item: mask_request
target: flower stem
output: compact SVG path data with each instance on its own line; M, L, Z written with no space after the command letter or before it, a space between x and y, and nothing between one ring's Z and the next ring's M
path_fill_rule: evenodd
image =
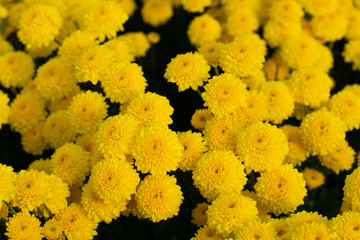
M48 207L47 208L46 204L41 204L43 205L45 209L48 213L51 219L53 216L55 215L53 214L52 213Z
M11 214L15 215L16 213L16 212L12 207L7 201L3 200L3 201L8 208Z
M43 212L40 208L41 207L37 207L38 212L39 212L43 219L44 218L46 222L48 220L46 216L45 216Z
M217 65L215 68L214 66L214 70L217 77L218 76L220 75L219 70Z

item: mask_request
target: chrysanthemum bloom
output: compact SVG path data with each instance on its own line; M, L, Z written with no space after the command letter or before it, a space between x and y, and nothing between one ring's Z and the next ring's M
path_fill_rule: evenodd
M220 53L223 47L223 43L219 42L210 42L202 45L198 48L198 52L202 55L203 55L206 60L207 60L208 64L212 66L212 67L216 67L218 66L218 62L220 55Z
M197 12L201 13L204 12L205 8L211 5L211 0L181 0L182 5L185 11L193 13Z
M208 81L210 82L204 86L205 91L201 95L204 101L205 101L204 106L208 106L208 109L216 116L225 116L229 114L235 113L238 108L245 105L245 101L247 96L248 91L246 90L246 86L241 79L230 73L224 73L219 76L215 76Z
M82 31L78 30L74 32L70 35L71 36L66 37L62 43L63 44L59 47L58 54L61 58L65 59L68 64L74 65L77 60L79 57L84 51L97 45L97 43L92 36L87 33L86 33Z
M261 173L261 177L257 178L257 182L254 187L260 202L265 205L268 209L276 215L283 213L287 214L295 211L298 206L304 203L303 200L307 193L305 186L306 184L302 174L300 173L289 164L285 164L287 165L283 165L271 168L269 171Z
M286 220L286 218L271 218L269 221L270 224L272 225L276 232L278 237L281 239L283 239L283 237L288 231L289 226Z
M137 204L138 209L144 217L149 218L153 222L158 222L172 217L177 215L179 211L180 206L183 200L181 189L176 183L176 177L166 175L160 176L148 175L141 181L138 187L135 197Z
M313 108L319 106L328 100L330 96L330 92L332 83L330 77L326 73L321 71L316 68L303 68L292 72L287 83L288 87L291 89L296 102Z
M92 92L88 90L87 92L78 94L72 101L67 110L68 117L77 133L84 134L97 129L101 122L107 115L107 105L104 97L100 94L96 92Z
M236 137L239 131L243 127L237 121L234 117L229 116L224 118L215 117L208 121L203 132L205 141L209 149L213 150L216 149L221 149L235 151L236 143Z
M65 11L62 13L63 21L62 27L60 28L59 33L55 39L61 43L62 43L65 38L70 35L74 32L78 30L78 27L83 30L83 17L86 12L85 10L80 8L80 6L74 6L75 7L70 7ZM88 2L88 6L89 6L94 3L92 3ZM75 1L73 1L75 5L76 5ZM76 25L73 23L77 23Z
M47 62L43 65L38 68L36 76L34 82L41 97L47 100L53 100L60 99L68 95L75 88L76 84L76 80L74 74L72 70L64 60L60 58L52 58Z
M191 216L192 214L192 218L191 222L199 227L206 225L207 221L207 217L206 212L209 206L210 205L205 202L201 202L203 203L198 203L194 209L192 211Z
M198 47L204 44L211 42L213 42L219 39L222 31L221 26L218 20L217 20L213 17L207 14L202 14L204 15L197 16L193 18L188 27L187 34L188 37L190 41L193 45Z
M116 32L124 30L123 24L128 20L128 16L125 12L121 5L116 1L107 1L105 2L100 2L91 7L88 13L84 17L84 31L89 33L97 37L101 43L103 41L107 38L110 39L116 37Z
M343 89L343 91L349 91L355 94L360 97L360 84L348 84L350 85L346 85Z
M119 39L124 41L128 44L130 51L130 53L134 55L136 57L145 57L146 53L150 49L151 45L144 32L128 32L118 37Z
M202 130L204 129L207 122L213 118L213 117L211 113L208 109L197 109L192 116L191 120L191 124L194 128L198 130Z
M103 78L101 83L103 87L105 93L108 98L113 102L117 102L124 103L131 100L142 93L144 93L147 85L146 79L143 77L143 73L142 68L135 63L125 62L127 61L123 61L112 65L112 66L107 76Z
M250 91L245 101L245 105L238 108L236 112L235 111L235 115L238 121L238 124L243 125L248 125L256 122L263 121L267 119L269 115L269 100L267 96L263 93L261 92Z
M268 222L271 218L271 216L267 213L269 212L267 208L259 202L259 197L255 194L257 193L248 190L244 190L241 192L243 196L250 198L255 201L256 201L256 207L258 211L257 218L263 222Z
M47 200L53 197L53 195L50 181L48 181L48 175L43 172L39 172L35 170L28 170L30 171L21 170L18 175L15 184L16 189L14 193L13 204L23 210L27 210L32 211L38 207L39 207Z
M0 202L5 201L9 202L13 198L13 194L15 190L15 186L14 182L15 182L17 177L16 173L13 172L13 168L11 166L7 166L3 164L0 164L0 184L2 187L0 191Z
M305 11L311 14L316 16L325 15L336 11L337 8L339 4L340 3L336 0L297 0L305 9Z
M360 213L355 211L351 211L349 212L345 212L342 214L337 215L336 217L331 219L330 226L330 227L332 231L332 237L335 239L360 239Z
M41 222L34 215L30 215L29 212L25 211L23 212L18 212L16 215L12 216L6 224L6 230L5 235L10 239L23 239L36 240L40 240L44 237L41 233L41 228L40 226Z
M6 88L15 87L24 87L27 83L31 81L31 79L34 74L34 70L35 66L33 60L29 55L24 52L18 51L12 51L0 56L0 67L2 70L0 73L0 82L2 86Z
M43 152L48 146L48 145L44 138L42 129L43 131L44 122L42 121L35 125L27 131L21 134L21 143L23 148L25 152L35 155L41 155Z
M248 40L252 42L260 48L260 52L265 56L266 56L268 52L267 49L267 42L263 39L262 38L258 33L252 32L250 33L244 33L237 36L235 36L234 41L236 41L239 39L247 38Z
M67 143L54 151L56 152L51 156L52 169L52 173L61 178L63 181L71 186L77 183L84 181L90 170L89 153L83 149L79 146L72 143Z
M33 59L38 58L45 58L49 56L57 49L58 49L59 45L55 42L49 42L51 43L47 46L43 46L39 48L26 48L26 50L28 53Z
M113 39L112 39L103 44L104 46L112 51L116 62L120 62L124 61L133 62L135 58L136 57L132 54L126 41L118 39L119 38L115 38Z
M251 41L246 37L239 37L236 41L226 44L220 54L219 63L220 67L227 73L232 73L240 77L245 77L249 75L256 75L263 68L263 64L265 60L264 56L259 45Z
M55 175L51 174L52 175L47 175L47 180L50 184L51 188L52 197L45 200L44 203L49 209L51 213L56 214L61 210L67 207L68 204L67 199L70 196L69 187L62 179ZM44 214L48 216L50 214L43 208L42 207Z
M6 93L0 90L0 107L1 111L0 118L0 131L1 129L3 124L7 124L8 122L9 117L11 112L10 107L8 104L10 100Z
M66 110L67 108L70 104L73 98L77 95L82 92L82 91L78 85L76 85L74 89L66 96L60 99L54 100L49 102L47 109L51 112L49 113L53 113L60 110Z
M255 13L249 9L238 9L234 11L228 16L225 24L228 35L229 33L231 36L235 36L256 31L258 29L259 25L259 21Z
M92 185L93 190L97 197L103 200L105 204L115 204L126 205L126 201L130 199L132 194L136 193L136 188L140 181L139 175L130 163L116 158L105 158L105 159L96 164L92 170L90 181Z
M93 236L97 235L96 229L98 224L88 218L85 213L80 206L75 204L71 204L66 208L58 214L56 215L58 219L64 232L68 239L76 239L89 240L93 239Z
M302 172L303 174L304 179L306 182L307 187L311 190L317 188L325 183L325 179L324 175L320 172L314 169L306 167Z
M120 216L120 212L126 209L126 200L120 203L114 204L107 204L100 198L96 195L92 187L91 182L88 182L82 189L81 204L82 208L87 215L89 219L97 223L103 221L108 224L114 219Z
M97 143L96 136L97 131L93 131L83 135L77 136L75 143L80 146L85 150L88 151L91 155L96 154L94 153L98 151L97 147Z
M359 211L360 209L360 193L359 189L360 183L360 168L356 168L352 173L346 176L344 188L343 187L344 195L344 201L345 201L351 204L353 212L354 211Z
M62 19L59 12L56 8L52 6L39 4L34 4L36 5L31 6L27 11L23 13L19 21L17 35L20 41L29 48L36 47L48 46L50 42L54 40L56 35L58 35L60 28L62 24Z
M0 56L1 56L9 52L13 52L14 50L14 48L11 43L6 40L7 39L0 38Z
M95 85L98 81L102 81L107 75L112 64L113 64L114 60L113 52L109 49L102 45L97 45L84 51L79 57L75 65L75 75L79 83L80 82L85 82L89 81Z
M151 44L155 44L159 43L161 39L161 35L159 33L152 31L153 32L149 32L146 34L147 38Z
M45 109L45 104L43 100L38 95L28 94L18 94L15 99L11 102L10 106L11 110L11 113L9 117L9 121L10 125L13 130L21 133L25 133L37 124L42 120L45 119L46 114Z
M280 49L280 55L284 61L287 66L293 69L315 66L318 61L319 61L321 57L318 49L321 44L311 37L304 35L297 37L293 37L285 40Z
M275 126L268 123L257 122L249 126L240 132L237 139L236 152L241 160L243 160L246 168L249 170L253 169L260 172L265 171L273 167L280 166L282 163L289 150L287 141L285 135L282 130L279 129Z
M266 94L269 99L269 120L275 124L279 124L283 121L289 118L292 114L294 110L295 105L295 101L292 93L289 88L284 82L276 81L267 81L260 86L260 90Z
M309 151L305 148L301 141L300 135L300 131L299 127L289 125L285 125L280 128L282 129L284 133L288 142L289 152L286 156L284 162L293 164L294 166L299 165L306 160L309 155Z
M345 142L345 136L346 126L343 120L334 114L328 111L324 110L319 110L308 114L305 116L301 123L300 128L300 134L301 140L306 149L308 149L312 155L325 155L331 152L339 149Z
M356 95L356 94L349 91L341 91L331 97L327 105L329 110L338 116L344 121L347 126L347 131L350 131L354 129L359 129L360 125L360 96Z
M239 229L243 224L247 222L256 218L258 212L256 206L256 202L250 198L246 197L239 193L233 193L229 194L223 194L216 198L208 208L207 212L208 222L209 227L215 229L222 234L228 234Z
M197 231L195 234L195 237L193 237L189 240L203 240L207 239L216 240L221 240L223 239L222 235L217 232L216 230L211 228L207 225L206 225L197 230L199 231Z
M236 233L235 238L235 240L260 239L278 239L277 237L277 233L274 228L272 224L264 222L262 222L258 220L254 220L252 221L251 221L246 224L242 225Z
M329 42L333 42L342 39L345 35L347 30L348 22L347 16L345 14L341 14L337 12L334 12L329 14L320 16L314 16L311 20L310 22L314 36L325 41Z
M154 125L167 125L173 122L170 116L171 116L174 110L170 105L169 100L165 97L152 92L148 92L139 95L131 101L125 112L133 116L140 122L140 126L144 127Z
M319 60L315 65L315 67L324 72L329 73L329 71L333 68L334 64L334 58L331 50L327 46L323 45L319 45L317 50L319 51L320 56L322 56ZM334 83L333 81L331 89L332 88L334 87Z
M271 6L269 14L270 19L278 19L284 21L298 21L303 17L304 13L302 9L302 7L298 2L290 0L283 0L275 2L271 5Z
M172 2L168 0L149 0L145 1L143 6L141 10L141 15L144 22L154 27L157 27L166 23L173 15L174 14L173 9Z
M61 239L62 235L62 231L63 231L59 221L57 219L53 218L49 220L45 222L45 223L43 226L41 231L44 238L45 237L47 239Z
M205 59L201 54L189 52L184 54L179 54L174 58L172 58L165 71L164 77L169 81L167 82L172 82L177 85L180 92L185 90L191 88L196 91L199 86L203 86L203 83L207 81L210 76L208 72L210 71L210 67Z
M349 42L345 44L344 50L342 53L343 58L344 56L344 61L348 63L353 63L352 69L355 71L356 70L360 70L360 40L350 40Z
M351 40L356 39L360 39L360 31L358 27L360 23L360 13L359 9L355 8L352 8L348 13L348 26L347 31L345 35L346 38Z
M203 138L201 134L201 133L192 132L190 129L189 131L185 132L178 132L177 134L180 142L183 147L182 154L182 158L180 162L179 163L179 168L183 171L195 170L194 169L196 164L198 160L201 156L207 149Z
M264 27L264 39L266 40L270 47L274 48L279 46L287 39L300 36L302 32L302 29L300 20L296 21L286 21L278 19L274 19L267 21Z
M287 79L289 75L290 71L290 70L284 63L284 62L280 56L277 53L272 56L272 57L267 59L264 64L264 71L266 75L266 78L270 81L278 80L281 81Z
M51 174L51 164L50 159L47 158L47 159L40 158L40 159L35 160L31 163L29 164L28 169L29 170L31 169L36 170L40 172L44 172L48 174Z
M300 240L317 239L330 240L334 239L331 235L332 232L326 223L320 223L312 222L314 223L310 223L304 224L295 229L295 232L292 233L292 240Z
M345 170L349 170L352 168L353 164L355 161L355 155L356 153L352 147L351 148L347 142L346 142L338 149L332 152L330 152L326 155L322 156L319 157L320 162L322 165L331 169L337 174L341 171Z
M234 153L230 151L220 150L215 150L206 153L199 159L193 172L194 185L199 189L201 194L209 201L216 199L220 195L226 193L231 193L233 192L240 193L247 181L246 176L244 170L244 166L239 159Z
M181 160L183 148L177 137L176 133L172 131L166 126L158 125L154 125L154 126L142 128L133 145L132 155L135 159L135 165L139 171L143 173L147 173L149 172L154 175L162 175L169 171L173 171L177 169L178 165Z

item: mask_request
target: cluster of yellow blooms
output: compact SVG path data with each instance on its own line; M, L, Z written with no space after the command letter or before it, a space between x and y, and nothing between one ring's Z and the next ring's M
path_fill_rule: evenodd
M334 63L331 47L336 40L347 39L342 55L345 62L352 63L353 70L360 70L360 0L143 0L141 15L145 23L155 27L166 24L177 7L197 14L189 24L187 33L189 40L198 51L179 54L169 61L163 76L166 80L177 85L179 93L190 88L199 92L204 102L204 109L199 109L192 115L191 124L196 131L175 132L169 128L174 110L166 97L145 90L147 83L140 65L134 62L136 58L144 57L151 46L159 41L160 36L155 33L132 32L124 33L124 24L137 8L135 0L36 0L10 1L0 0L0 20L6 23L0 42L0 83L3 88L21 89L12 101L0 90L0 125L9 124L12 130L21 134L21 144L26 152L39 156L47 149L55 150L50 158L36 160L25 170L15 173L12 167L0 164L0 217L6 220L6 236L10 239L92 239L100 222L108 223L122 215L132 215L158 222L177 215L184 198L172 170L192 171L194 185L207 201L197 205L192 211L193 223L200 227L192 240L215 239L360 239L360 169L355 169L345 180L343 204L340 214L330 220L316 212L295 211L304 201L307 191L321 186L325 180L324 175L315 169L307 168L301 173L297 168L310 156L317 156L321 164L336 173L353 168L356 153L345 139L347 132L360 128L360 84L349 85L335 94L329 94L335 83L328 74ZM26 51L17 51L5 38L15 32ZM101 85L102 92L81 90L78 83L88 82ZM120 115L108 116L108 101L120 104ZM33 60L40 57L51 57L37 69ZM298 127L282 123L291 117L296 118L300 123ZM253 191L243 189L249 183ZM267 57L269 46L274 52ZM262 38L256 31L262 28Z

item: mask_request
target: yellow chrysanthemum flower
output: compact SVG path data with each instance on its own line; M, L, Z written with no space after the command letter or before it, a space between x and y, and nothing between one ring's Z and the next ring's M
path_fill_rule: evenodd
M289 226L286 220L286 218L271 218L269 221L270 225L271 223L272 225L275 230L277 234L277 237L281 238L279 239L283 239L284 236L288 231Z
M229 114L235 113L237 109L245 104L247 93L246 86L241 79L230 73L224 73L219 76L215 76L208 81L210 82L204 86L205 92L203 92L201 96L205 102L203 106L208 106L208 109L216 116L225 116Z
M300 135L300 131L299 127L289 125L285 125L281 127L286 137L288 144L289 149L289 153L286 156L284 162L293 164L294 166L299 165L306 160L309 155L309 151L305 148L301 141Z
M320 172L314 169L306 167L302 172L303 174L304 179L306 182L307 187L311 190L319 187L325 183L325 176Z
M344 58L344 62L351 63L353 63L352 69L355 71L356 70L360 70L360 40L351 40L347 43L346 43L344 47L344 52L343 50L342 55Z
M265 60L264 55L259 45L249 40L246 36L242 37L238 37L236 41L226 44L220 54L219 63L220 67L227 73L233 73L240 77L245 77L249 75L256 75L263 68L263 64Z
M23 133L21 133L21 143L23 148L25 152L35 155L39 155L43 154L43 152L48 146L48 145L44 138L43 134L43 130L44 122L42 121L35 125L27 131Z
M155 44L159 43L161 39L161 35L159 33L152 31L153 32L148 32L146 36L147 36L148 39L151 44Z
M50 183L52 196L51 198L45 200L44 203L46 206L51 212L51 213L56 214L63 209L67 207L68 204L67 199L70 195L69 187L62 179L55 175L51 174L52 175L47 175L47 181ZM49 213L43 208L42 207L44 214L48 215Z
M232 193L230 194L223 194L216 198L208 208L207 212L208 222L209 227L215 229L222 234L228 234L239 229L245 223L256 218L258 212L256 206L256 202L250 198L244 196L239 193Z
M129 17L133 15L137 7L137 5L135 1L136 0L116 0L122 7L125 12L126 12Z
M317 16L324 15L334 12L338 6L339 1L335 0L296 0L304 7L305 11L313 15Z
M259 21L256 15L252 10L248 9L244 8L246 9L238 9L232 12L227 18L225 25L228 34L232 36L237 36L242 34L251 33L255 31L259 28Z
M178 132L177 135L181 144L183 147L182 154L182 158L180 162L179 163L179 168L183 171L195 170L194 169L198 160L205 151L207 151L207 146L206 148L205 143L201 133L195 133L190 130L186 132Z
M97 129L102 121L107 115L107 105L104 97L100 94L96 92L92 92L88 90L87 92L81 93L74 97L72 101L67 110L68 117L72 124L76 133L84 134L92 131Z
M203 132L205 141L209 149L213 150L218 149L230 150L235 151L236 143L236 137L238 132L242 126L238 124L237 119L229 116L228 117L222 118L217 117L213 118L206 123L205 128Z
M48 46L43 46L39 48L35 48L35 47L31 48L27 48L26 46L26 50L32 58L45 58L50 56L54 51L58 49L59 45L55 42L50 42Z
M105 93L108 98L113 102L117 102L124 103L131 100L140 94L145 92L145 88L147 85L146 79L143 77L143 73L142 68L135 63L131 63L124 61L112 65L109 75L103 78L101 83L103 87Z
M138 187L135 197L137 204L137 209L144 217L148 218L153 222L158 222L172 217L177 215L179 211L180 206L183 200L181 189L176 183L176 177L166 175L160 176L148 175L141 181Z
M41 158L36 160L29 164L28 169L29 170L31 169L36 170L40 172L42 171L48 174L51 174L51 164L50 159L45 159Z
M55 38L59 34L59 30L62 24L62 19L59 12L55 7L47 5L35 4L24 12L19 20L17 35L20 41L29 48L38 48L44 46L48 46Z
M352 211L359 211L360 209L360 192L358 191L360 184L360 168L356 168L352 173L346 176L344 188L343 187L344 195L344 201L350 203Z
M37 124L42 120L45 119L46 114L45 109L45 104L43 100L37 95L31 94L18 94L15 99L11 102L10 106L11 110L11 113L9 117L9 121L10 125L13 130L21 133L25 133Z
M222 31L221 26L219 21L213 17L207 14L205 14L198 16L194 17L190 23L189 24L187 32L187 35L190 41L193 45L198 47L210 42L214 42L220 38L221 32Z
M264 222L262 222L258 220L253 220L244 225L240 227L235 236L235 240L239 240L258 239L275 239L273 240L278 239L277 237L277 233L274 228L272 224Z
M262 172L274 167L280 166L282 163L289 150L287 141L285 135L282 130L279 129L275 126L268 123L257 122L249 126L240 132L237 139L236 152L238 154L239 158L243 160L248 171L252 169L256 171Z
M276 81L267 81L260 86L260 90L266 94L269 99L269 120L275 124L279 124L283 121L289 118L292 114L294 110L295 105L295 101L292 93L289 88L284 82Z
M112 39L103 44L106 47L112 51L116 62L120 62L125 61L133 62L135 58L136 57L132 54L126 41L122 40L119 39L119 38L116 38Z
M207 60L208 64L212 66L212 67L216 67L218 66L218 62L220 55L221 50L223 47L223 43L219 42L210 42L202 45L198 48L198 52L202 55L203 55L206 60Z
M197 109L192 116L191 120L191 124L195 129L202 130L205 128L207 122L213 118L212 114L211 113L208 109Z
M347 31L345 35L346 38L351 40L356 39L360 39L360 31L358 27L360 23L360 13L359 9L355 8L354 8L347 12L348 16L348 24Z
M347 131L350 131L355 129L359 129L360 125L360 96L356 95L356 94L349 91L345 91L343 90L332 96L329 100L327 105L329 110L338 116L344 121L347 126Z
M151 45L149 41L144 32L128 32L118 37L118 39L125 41L128 45L130 50L130 53L136 57L145 57L146 53L150 49Z
M20 212L10 218L8 222L6 224L6 230L5 234L9 239L13 240L18 239L41 240L43 237L41 233L41 228L40 226L41 222L34 215L30 215L30 213L26 211L22 212Z
M62 228L59 221L57 219L53 218L49 220L45 222L45 223L43 226L41 231L44 238L52 240L53 239L61 239L62 235Z
M88 12L84 17L84 31L97 37L101 43L106 38L111 39L115 37L117 32L124 30L123 24L128 20L128 16L125 12L121 5L116 1L106 1L102 2L100 1L90 8Z
M29 55L24 52L18 51L12 51L0 56L0 67L2 70L0 73L0 83L3 87L7 88L14 87L23 87L30 82L32 77L34 74L34 70L35 66L33 60Z
M52 58L43 65L38 68L36 76L34 82L41 97L47 100L55 100L60 99L68 95L75 88L76 84L76 80L74 74L72 70L64 60L60 58Z
M85 213L80 206L75 204L71 204L66 208L58 214L56 215L64 232L68 239L76 239L89 240L93 239L93 236L97 235L96 229L98 224L88 218Z
M295 232L292 233L292 240L305 240L314 239L331 240L333 239L331 235L331 231L328 226L324 223L320 223L312 222L314 223L310 223L304 224L295 229Z
M147 173L149 172L154 175L163 175L167 172L176 170L181 159L182 155L182 150L183 148L175 132L171 131L167 126L159 125L153 125L155 126L146 127L142 128L137 136L133 145L132 155L135 159L135 165L139 171L143 173Z
M306 149L310 151L310 154L315 155L325 155L340 148L345 142L345 136L346 126L343 120L334 114L328 111L324 110L319 110L308 114L305 116L301 123L300 128L300 134L301 140Z
M170 116L171 116L174 110L170 105L170 103L167 98L152 92L148 92L139 95L131 101L129 105L126 109L125 113L128 113L136 118L140 122L140 126L145 127L153 125L167 125L173 122Z
M19 173L15 183L16 191L15 189L14 195L13 204L23 210L27 210L32 211L38 207L39 207L47 200L53 197L52 187L47 174L44 172L39 172L35 170L28 170L30 171L21 170Z
M258 33L253 32L251 33L244 33L237 36L235 36L234 41L236 41L239 39L247 38L248 40L252 42L260 48L261 53L265 56L266 56L268 52L267 49L267 42L263 39L262 38Z
M66 96L60 99L54 100L49 102L47 108L50 112L51 113L62 110L66 110L75 96L82 92L82 91L78 85L76 85L74 89Z
M352 147L346 142L345 144L344 144L338 149L332 152L330 152L326 155L322 156L319 157L320 162L322 165L331 169L337 174L341 171L345 170L349 170L352 168L353 164L355 161L355 155L356 153Z
M265 206L264 206L260 203L259 198L256 194L257 193L247 190L243 190L241 194L252 199L255 201L256 201L256 207L258 211L257 218L263 222L268 222L271 218L272 217L268 214L269 210L267 210Z
M13 168L11 166L7 166L3 164L0 164L0 184L2 187L0 191L0 202L5 201L9 202L13 198L13 194L15 190L15 183L17 176L17 174L13 172Z
M72 143L66 143L61 147L55 150L55 153L51 157L52 169L52 173L57 176L61 178L64 182L71 186L78 183L82 183L84 181L90 170L89 153L79 146Z
M282 45L284 41L291 38L300 36L302 32L302 29L300 20L296 21L286 21L278 19L272 19L267 22L264 27L264 39L266 40L270 47L274 48Z
M303 204L305 202L303 200L307 193L305 186L306 184L302 174L300 173L289 164L277 166L266 172L263 172L259 178L257 178L257 182L254 187L260 202L268 209L276 215L283 213L287 214L295 211L298 206Z
M7 124L8 122L9 117L11 113L11 110L9 105L8 105L10 100L6 93L0 90L0 107L1 111L0 118L0 131L1 129L3 124Z
M114 219L120 216L120 212L126 209L126 201L120 202L116 204L107 204L100 198L96 195L94 191L91 183L89 181L82 189L81 204L82 208L87 215L88 218L94 222L98 223L103 221L108 224Z
M195 237L193 237L189 240L221 240L223 239L221 234L219 234L216 230L211 228L207 225L206 225L201 228L195 233Z
M83 51L83 52L79 57L75 65L75 75L79 83L80 82L85 82L89 81L93 84L96 85L98 81L102 81L109 73L109 70L115 59L112 51L103 45L97 45L93 47Z
M0 56L1 56L7 53L15 51L14 50L14 48L11 43L1 37L0 38Z
M311 20L310 22L314 36L328 42L333 42L342 39L345 35L347 30L348 22L347 18L345 14L341 14L337 12L334 12L329 14L320 16L314 16Z
M244 166L239 159L233 152L224 150L214 150L204 154L199 160L193 172L194 185L199 189L201 194L209 201L216 199L219 195L232 192L239 193L242 191L243 187L246 183L246 176L244 170Z
M195 208L192 211L191 216L192 214L192 218L191 222L199 227L206 225L207 221L207 216L206 212L209 206L210 205L205 202L204 202L197 204Z
M331 219L330 227L332 231L332 235L333 239L359 239L360 237L360 212L351 211L349 212L345 212L342 214L337 215L336 217Z
M63 14L62 12L63 22L62 27L61 27L59 31L60 31L56 38L56 40L62 43L64 39L70 35L74 32L78 30L78 25L80 29L83 29L83 18L84 14L85 15L86 11L77 6L76 7L68 8ZM75 26L75 22L77 23Z
M287 83L289 88L291 89L296 102L313 108L318 107L329 99L331 87L332 83L330 77L324 72L316 68L303 68L292 72Z
M164 77L170 82L176 83L180 92L185 90L191 88L196 91L199 86L203 86L203 83L207 81L210 76L208 72L210 71L210 67L205 59L201 54L189 52L184 54L179 54L174 58L172 58L165 71Z
M157 27L161 25L166 24L168 20L172 17L174 13L173 10L172 2L168 0L146 0L141 10L141 15L144 22L154 27Z
M211 0L181 0L181 3L185 11L193 13L197 12L201 13L204 12L205 8L210 6L211 4Z
M274 1L269 10L269 15L270 19L278 19L284 21L298 21L303 17L304 13L302 9L302 7L297 1L287 0L282 0L278 1Z

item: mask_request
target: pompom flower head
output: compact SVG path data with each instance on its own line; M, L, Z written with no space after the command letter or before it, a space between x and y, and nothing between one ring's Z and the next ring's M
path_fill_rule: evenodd
M207 81L210 76L208 72L210 71L210 67L204 57L200 54L196 52L194 53L189 52L184 54L179 54L169 62L165 71L164 77L170 82L176 83L179 91L183 91L187 89L191 88L196 91L200 85L201 87L204 81Z
M145 2L144 3L143 7L141 10L141 14L144 22L154 27L157 27L166 23L173 15L174 14L173 9L172 3L171 1L163 0L149 0Z
M203 14L194 18L189 24L187 34L191 43L195 46L201 46L204 44L218 40L221 34L221 26L218 20L207 14Z
M309 154L309 152L304 146L301 141L300 135L300 131L299 127L289 125L285 125L281 127L286 137L288 144L289 149L289 153L286 156L284 162L293 164L294 166L299 165L306 160Z
M343 53L342 51L342 56L344 57L344 61L348 63L353 63L352 69L355 70L360 70L360 40L356 39L357 40L351 40L347 43L345 45Z
M303 174L304 179L306 182L306 186L311 190L319 187L325 183L325 179L324 175L320 172L314 169L306 167L302 172Z
M360 213L355 211L349 211L351 212L346 212L341 215L340 214L334 218L331 219L330 227L333 232L332 237L335 239L359 239L360 237L360 233L359 229L360 225Z
M277 237L277 233L271 223L262 222L258 220L253 220L242 226L240 228L236 233L236 237L234 238L237 240L258 239L278 239Z
M56 35L57 35L62 24L62 19L60 16L59 12L55 7L46 5L36 4L24 12L19 21L18 30L17 35L22 43L23 43L29 48L38 48L44 46L49 46L50 42L54 40Z
M8 104L10 100L8 96L4 93L1 91L0 92L0 109L2 109L2 111L0 115L0 131L1 129L3 124L9 123L8 122L8 121L10 113L10 108Z
M41 223L34 215L30 215L29 212L23 211L25 212L20 212L15 215L8 220L10 221L6 223L6 231L5 235L11 239L22 239L41 240L43 237L41 233L41 229L40 225Z
M321 156L319 158L321 164L326 167L333 170L336 174L339 174L339 172L345 170L349 170L352 168L353 164L355 161L355 155L356 153L352 147L346 142L344 143L340 148L334 151L328 153L327 155Z
M205 8L211 5L211 0L181 0L181 2L183 6L184 10L185 10L192 13L199 12L204 12Z
M137 190L135 197L137 204L137 209L144 217L148 218L153 222L158 222L172 217L178 214L180 206L183 200L181 189L176 183L176 178L173 176L164 175L162 176L158 176L148 175L141 182Z
M208 109L197 109L192 116L191 120L191 124L195 129L202 130L204 129L207 122L208 121L212 119L213 117L211 113Z
M1 164L0 165L0 184L2 187L0 191L0 201L5 201L9 202L12 199L14 191L15 191L15 187L14 183L16 179L17 174L13 172L13 168L12 167Z

